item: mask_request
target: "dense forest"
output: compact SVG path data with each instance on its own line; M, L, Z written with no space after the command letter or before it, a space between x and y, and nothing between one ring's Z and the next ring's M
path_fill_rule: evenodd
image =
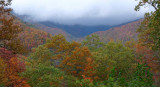
M24 23L14 16L12 14L12 10L10 7L12 0L0 0L0 87L159 87L160 85L160 0L140 0L139 4L135 8L136 11L139 11L142 6L147 5L151 5L155 11L148 13L144 14L144 19L138 21L139 28L137 22L133 25L130 25L129 29L123 26L119 29L115 28L107 32L107 36L97 33L92 34L86 37L83 41L79 42L73 41L67 41L65 37L60 34L56 35L52 35L46 32L37 29ZM115 38L121 37L122 41L117 39L113 40L114 38L108 38L113 30L116 30ZM135 33L130 33L134 25L137 29ZM125 36L118 34L118 32L126 33ZM138 39L135 39L134 35L137 35ZM132 34L134 34L130 37L126 37L128 36ZM102 37L104 41L103 43Z

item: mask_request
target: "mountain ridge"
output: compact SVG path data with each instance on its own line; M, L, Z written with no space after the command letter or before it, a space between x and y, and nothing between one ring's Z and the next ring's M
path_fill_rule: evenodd
M137 40L138 38L138 33L136 31L139 27L141 23L143 20L144 19L140 19L137 21L135 21L121 26L112 28L108 30L104 31L99 31L92 34L96 34L100 37L101 41L106 42L110 41L110 39L114 39L112 40L116 41L120 40L125 42L126 41L133 40L131 39Z
M69 39L67 40L72 40L72 39L76 40L78 38L84 38L86 36L99 31L105 31L115 27L119 27L126 24L134 22L140 19L136 19L136 20L131 21L117 25L112 26L110 25L97 25L93 26L79 25L78 24L74 25L68 25L56 23L48 21L42 22L36 22L29 20L26 21L27 22L33 25L34 26L35 26L41 30L45 31L52 34L52 35L61 34L67 37ZM25 21L25 20L26 18L27 20L27 16L20 15L14 14L22 20Z

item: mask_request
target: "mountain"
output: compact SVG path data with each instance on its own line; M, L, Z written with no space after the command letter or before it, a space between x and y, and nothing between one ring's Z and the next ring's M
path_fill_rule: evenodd
M133 20L135 21L132 21L118 25L111 26L105 25L90 26L78 25L67 25L51 22L47 21L43 22L39 22L27 21L29 23L33 25L34 26L35 26L41 30L45 31L53 35L60 34L64 35L65 37L66 35L67 40L72 41L70 40L75 40L80 39L86 37L86 36L99 31L106 31L111 29L115 27L119 27L123 25L137 21L138 20Z
M115 26L104 25L90 26L80 25L76 24L78 25L68 25L56 23L48 21L40 22L36 22L31 19L30 20L30 16L24 15L19 15L14 12L14 11L11 13L20 19L31 25L35 26L41 30L43 30L50 33L54 35L57 34L62 34L68 38L66 39L73 40L73 39L76 40L77 38L81 38L93 33L99 31L104 31L109 29Z
M12 15L14 18L14 24L19 25L19 26L22 30L22 32L18 33L18 37L16 38L20 39L20 40L25 47L29 49L27 50L31 50L33 47L37 47L37 46L45 43L48 37L49 39L51 36L52 35L44 31L38 29L33 26L29 25L21 20L21 19L18 18L13 15ZM8 14L7 16L9 17ZM0 25L1 27L1 22Z
M28 50L30 50L34 47L38 47L37 46L45 43L48 37L49 39L51 36L52 35L44 31L38 29L30 25L29 25L22 21L18 18L15 17L15 23L19 24L22 30L23 31L19 33L18 38L21 40L22 44L28 48Z
M65 36L68 41L76 40L79 39L74 36L68 33L62 29L57 27L50 27L45 25L38 22L33 21L27 18L30 16L24 15L19 15L13 12L11 13L18 18L22 21L23 21L23 23L27 25L37 29L40 30L50 33L50 34L55 35L61 34Z
M137 40L138 34L137 32L136 34L136 31L140 25L143 20L144 19L142 19L135 21L124 25L118 26L120 27L115 27L105 31L99 31L92 34L96 34L100 37L101 41L106 42L110 41L110 39L113 39L115 41L121 40L125 42L126 41L133 39Z
M56 35L61 34L65 36L68 41L70 41L78 39L79 38L77 38L63 30L64 29L59 28L55 28L49 27L45 25L38 23L32 22L32 25L40 30L42 30L49 33L53 35Z
M92 26L78 25L68 25L60 24L52 22L51 22L45 21L47 22L41 22L39 23L49 27L54 28L58 28L62 29L71 35L77 38L85 37L86 36L90 34L98 31L102 31L107 30L113 27L114 26L100 25L96 26Z
M49 33L53 35L61 34L64 35L67 39L69 41L75 40L76 41L82 41L86 36L94 33L99 35L102 41L107 42L112 38L114 40L122 40L127 41L133 38L134 39L136 40L137 39L137 35L136 30L139 26L142 19L132 21L118 25L111 26L105 25L92 26L76 25L67 25L51 22L47 21L43 22L37 22L30 20L27 19L30 17L23 15L19 15L15 14L17 17L24 21L26 21L26 24Z

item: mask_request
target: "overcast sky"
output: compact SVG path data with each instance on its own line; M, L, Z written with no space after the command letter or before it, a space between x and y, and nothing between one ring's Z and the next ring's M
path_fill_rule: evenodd
M73 24L92 25L115 25L135 20L135 19L142 18L145 12L151 11L151 9L150 7L142 8L141 11L138 12L134 11L134 8L138 1L132 0L13 0L12 3L12 7L17 14L22 15L26 15L30 16L30 18L36 21L51 21L64 24Z

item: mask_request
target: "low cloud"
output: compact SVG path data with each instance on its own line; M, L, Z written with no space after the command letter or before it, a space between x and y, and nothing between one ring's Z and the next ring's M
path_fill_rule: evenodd
M134 11L134 7L138 4L138 1L132 0L13 0L12 4L11 8L12 7L17 14L22 15L27 15L32 19L35 21L51 21L63 24L72 24L93 25L114 25L119 24L130 21L140 18L142 18L145 12L151 11L153 9L150 7L142 8L141 11L138 12Z

